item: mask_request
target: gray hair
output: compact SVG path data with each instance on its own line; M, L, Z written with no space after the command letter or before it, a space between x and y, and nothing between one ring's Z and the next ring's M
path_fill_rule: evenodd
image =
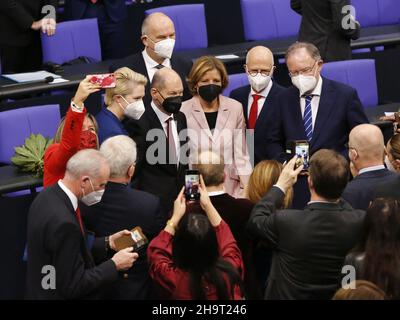
M321 56L319 50L314 44L306 42L297 42L293 44L292 44L287 50L285 57L286 62L290 55L301 49L306 49L306 50L314 60L321 60Z
M78 178L84 175L87 175L91 177L96 177L100 176L100 171L103 166L109 166L107 161L104 157L98 150L92 149L85 149L78 152L70 158L67 164L66 169L66 173L76 178Z
M109 164L110 168L110 178L116 178L125 177L130 166L136 163L137 156L137 152L136 143L132 139L127 136L122 135L118 135L110 138L103 142L100 148L100 152L107 160Z

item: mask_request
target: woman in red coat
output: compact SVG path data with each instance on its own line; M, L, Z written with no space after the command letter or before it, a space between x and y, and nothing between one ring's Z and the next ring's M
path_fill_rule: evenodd
M150 244L147 252L150 270L150 275L160 290L162 297L176 300L187 299L202 299L239 300L243 299L242 283L243 275L243 263L241 253L231 232L229 227L221 218L219 214L213 206L201 178L200 193L200 203L207 216L200 214L185 214L186 208L186 201L183 194L183 188L175 202L172 217L165 228Z
M97 125L94 117L87 112L84 106L84 102L90 94L97 92L102 88L98 85L92 84L89 80L92 76L87 76L80 84L76 93L71 102L71 106L68 111L65 117L61 122L57 131L53 144L49 146L44 155L44 174L43 183L44 187L50 186L64 177L67 162L75 153L82 149L89 148L98 148Z

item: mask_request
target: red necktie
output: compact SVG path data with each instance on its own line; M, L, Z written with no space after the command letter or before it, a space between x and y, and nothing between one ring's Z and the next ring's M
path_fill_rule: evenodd
M171 164L175 164L179 163L177 161L176 146L175 141L172 130L172 125L173 117L170 117L170 118L166 120L167 124L167 136L169 148L169 163Z
M76 211L76 216L79 223L82 234L84 234L84 230L83 223L80 211L80 210L79 206Z
M253 97L253 101L251 107L249 116L248 121L248 128L250 129L254 129L257 120L258 114L258 100L262 97L261 95L253 94L252 97Z
M89 0L94 4L96 4L98 1L99 0Z

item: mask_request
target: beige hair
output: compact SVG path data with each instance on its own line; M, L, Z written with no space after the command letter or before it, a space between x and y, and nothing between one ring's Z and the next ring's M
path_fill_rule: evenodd
M148 83L147 78L143 75L132 70L126 67L121 67L123 68L117 69L114 73L116 80L116 85L114 88L110 88L106 89L105 98L105 102L106 106L110 106L113 101L113 96L118 95L124 96L130 94L132 90L135 86L143 85L144 86Z
M287 49L287 51L285 57L286 62L291 54L292 55L295 52L301 49L306 49L306 50L314 60L318 61L321 60L321 55L318 48L313 44L312 43L304 42L297 42L293 44Z

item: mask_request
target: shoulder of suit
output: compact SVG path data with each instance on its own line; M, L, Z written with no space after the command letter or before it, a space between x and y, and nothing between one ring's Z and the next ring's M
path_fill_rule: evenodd
M231 98L236 99L236 97L245 96L247 97L250 93L250 85L246 85L235 89L231 91L230 96Z
M220 106L228 106L231 111L233 110L237 110L241 111L242 109L242 104L238 101L232 98L222 95L220 95Z
M326 85L330 86L333 90L338 90L344 93L347 92L349 93L357 91L356 90L356 89L344 83L339 82L331 79L325 78L323 76L323 86Z

